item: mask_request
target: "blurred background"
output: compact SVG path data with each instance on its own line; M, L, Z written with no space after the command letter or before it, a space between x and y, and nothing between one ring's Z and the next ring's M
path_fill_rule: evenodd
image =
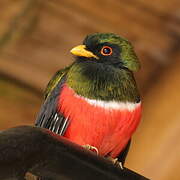
M72 58L69 51L73 46L80 44L87 34L97 32L114 32L130 40L134 46L142 65L141 71L135 75L140 89L143 101L143 117L140 125L134 136L130 152L127 159L126 166L154 180L180 180L180 173L179 169L180 165L180 0L158 0L154 1L140 0L84 0L80 1L66 0L0 0L0 130L24 124L33 125L38 111L43 100L43 90L51 77L56 71L72 62Z

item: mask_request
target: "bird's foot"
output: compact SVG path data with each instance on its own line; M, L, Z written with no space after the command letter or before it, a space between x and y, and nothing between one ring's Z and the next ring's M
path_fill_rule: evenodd
M108 155L107 159L112 162L115 166L122 169L123 170L124 169L123 166L122 162L118 161L118 158L113 158L109 156Z
M88 144L81 146L84 147L86 149L96 153L97 155L98 153L98 149L95 147Z

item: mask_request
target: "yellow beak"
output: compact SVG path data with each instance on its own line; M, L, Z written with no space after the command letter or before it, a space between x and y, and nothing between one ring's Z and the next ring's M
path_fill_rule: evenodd
M70 51L73 55L87 57L91 58L92 57L98 59L100 59L98 57L91 52L87 50L86 51L86 46L84 45L79 45L75 47Z

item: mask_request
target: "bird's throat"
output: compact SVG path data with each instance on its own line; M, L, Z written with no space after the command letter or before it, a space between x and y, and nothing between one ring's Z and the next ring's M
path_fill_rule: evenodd
M123 102L139 102L140 99L135 80L134 79L133 75L130 71L123 69L116 68L112 66L108 65L104 65L101 63L97 63L87 62L85 63L76 63L72 66L67 75L67 82L68 86L74 90L78 95L91 99L111 101L113 100Z

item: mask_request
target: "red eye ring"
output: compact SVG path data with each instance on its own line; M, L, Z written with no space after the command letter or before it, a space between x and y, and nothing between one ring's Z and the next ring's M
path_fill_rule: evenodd
M101 54L105 56L110 56L113 52L112 48L108 46L103 46L101 50Z

